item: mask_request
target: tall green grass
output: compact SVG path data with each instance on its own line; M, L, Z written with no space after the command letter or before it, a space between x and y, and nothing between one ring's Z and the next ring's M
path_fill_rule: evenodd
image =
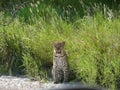
M68 54L68 60L70 67L70 69L74 71L74 79L78 80L84 83L89 83L93 85L98 85L109 88L113 90L119 89L120 71L120 29L119 31L120 25L120 17L116 17L112 16L112 10L108 9L105 13L102 12L100 6L96 7L96 11L92 17L90 14L88 14L82 18L76 15L73 22L69 22L66 20L71 18L67 15L68 18L65 20L55 9L50 6L45 6L44 4L40 6L38 2L34 5L30 4L19 12L18 13L18 18L15 18L13 22L6 26L5 27L1 25L0 30L0 74L14 75L18 75L20 74L39 79L43 79L47 80L50 75L52 64L52 52L53 54L52 46L52 42L57 41L65 41L66 43L65 48ZM5 19L0 17L0 23ZM43 8L41 7L45 7L43 11L39 11ZM108 15L103 15L106 13Z

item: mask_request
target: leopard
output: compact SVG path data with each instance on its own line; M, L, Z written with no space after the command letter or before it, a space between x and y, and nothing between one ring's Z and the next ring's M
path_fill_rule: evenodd
M53 42L52 46L53 44L53 60L52 75L54 83L64 83L68 82L69 72L69 68L67 54L64 48L65 44L65 41L57 41Z

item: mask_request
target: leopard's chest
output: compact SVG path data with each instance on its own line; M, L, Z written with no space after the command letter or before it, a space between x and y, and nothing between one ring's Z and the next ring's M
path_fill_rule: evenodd
M64 57L55 57L54 59L55 63L54 63L57 68L61 69L65 67L66 65L66 61Z

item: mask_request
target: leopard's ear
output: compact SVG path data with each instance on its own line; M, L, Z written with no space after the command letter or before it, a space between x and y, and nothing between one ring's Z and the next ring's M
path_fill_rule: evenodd
M53 41L55 42L52 42L52 46L55 47L56 47L56 45L57 41Z
M65 45L65 41L62 41L62 45L64 46Z

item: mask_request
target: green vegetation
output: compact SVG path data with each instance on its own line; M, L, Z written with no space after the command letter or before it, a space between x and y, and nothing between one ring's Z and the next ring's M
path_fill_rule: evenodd
M93 85L98 85L109 88L113 90L119 89L120 73L120 21L119 12L116 4L111 7L109 3L103 2L104 3L97 2L97 0L92 1L97 3L90 4L87 0L81 3L77 2L73 3L74 0L67 0L63 4L62 0L54 1L56 0L50 0L50 2L45 2L45 0L37 1L34 0L25 5L17 12L16 16L10 24L3 26L4 22L8 23L11 19L10 18L9 12L0 11L0 25L1 23L0 30L0 74L13 75L17 75L21 74L26 76L44 80L48 79L52 65L52 42L58 40L66 42L66 50L68 53L70 67L74 72L74 79L80 81L84 83L89 83ZM79 8L76 8L78 4Z

